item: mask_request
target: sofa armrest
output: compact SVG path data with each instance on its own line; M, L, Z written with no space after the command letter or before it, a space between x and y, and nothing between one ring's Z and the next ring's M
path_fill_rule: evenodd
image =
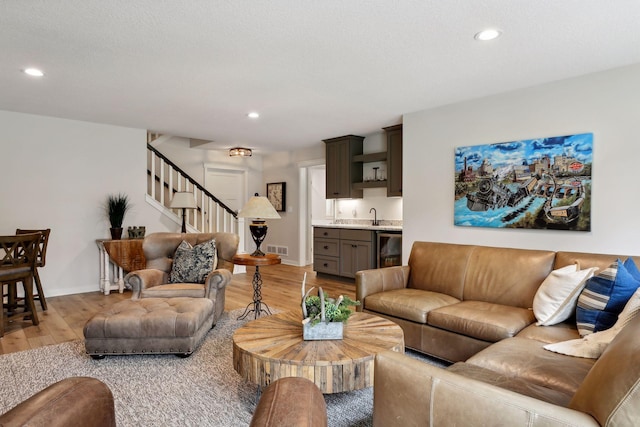
M369 295L394 289L401 289L406 288L410 270L410 266L395 266L384 268L358 271L355 278L356 288L356 300L362 303L357 307L357 311L362 311L365 307L365 298Z
M413 426L486 425L569 426L600 426L595 419L584 413L545 402L479 381L470 379L396 352L384 352L375 357L373 427Z
M223 288L229 284L232 278L232 273L225 269L216 269L211 272L207 277L205 281L205 297L208 298L210 293L219 290Z
M208 298L214 301L214 325L215 325L223 313L225 304L225 287L231 282L232 274L229 270L223 268L212 271L205 280L205 298Z
M102 382L94 378L86 377L71 377L60 381L35 394L6 413L0 416L0 426L18 426L81 427L87 426L104 427L115 427L116 425L113 395L108 387Z
M131 287L132 291L132 299L139 299L141 290L167 283L169 275L164 271L156 269L143 269L131 272L126 275L124 279L125 283Z

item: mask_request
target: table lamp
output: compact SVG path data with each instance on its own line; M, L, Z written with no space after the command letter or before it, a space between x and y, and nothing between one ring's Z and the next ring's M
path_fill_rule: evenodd
M186 209L193 209L198 208L193 193L189 192L176 192L173 197L170 204L170 208L175 209L182 209L182 225L181 232L186 234Z
M257 246L255 251L250 256L266 256L260 249L260 245L266 236L268 228L264 219L279 219L281 218L267 197L260 196L256 192L238 213L238 217L243 218L252 218L253 220L249 226L252 237Z

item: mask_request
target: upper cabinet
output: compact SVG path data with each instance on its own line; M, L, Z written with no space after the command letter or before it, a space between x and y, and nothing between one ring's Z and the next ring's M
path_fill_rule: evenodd
M386 134L387 140L387 166L388 170L387 183L387 196L402 196L402 143L403 139L402 132L402 124L383 128Z
M353 183L358 182L362 182L362 164L355 163L352 161L354 157L363 153L363 143L364 137L352 135L348 135L340 137L324 140L326 147L326 199L345 198L363 198L363 192L361 188L354 188Z
M363 198L363 188L387 187L387 196L402 196L402 124L384 128L387 148L381 152L363 153L363 137L350 135L324 140L326 147L326 199L347 198ZM363 172L366 168L368 172L365 180ZM383 172L386 163L386 171Z

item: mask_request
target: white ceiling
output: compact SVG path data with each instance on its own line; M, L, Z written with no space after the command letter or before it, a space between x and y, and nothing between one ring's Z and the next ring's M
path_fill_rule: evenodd
M0 109L139 128L180 136L215 141L206 148L249 147L263 153L313 146L323 139L349 134L368 135L401 121L401 114L640 62L640 0L626 0L188 0L4 0L0 2ZM491 26L504 31L500 39L483 43L473 40L475 32ZM45 77L37 80L19 72L30 65L44 69ZM245 114L254 110L262 114L258 120L249 120Z

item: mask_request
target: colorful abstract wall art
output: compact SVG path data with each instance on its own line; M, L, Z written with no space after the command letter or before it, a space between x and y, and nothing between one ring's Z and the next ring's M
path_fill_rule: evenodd
M590 231L591 223L590 212L591 201L593 133L579 134L472 146L458 147L455 151L455 185L454 224L458 226L539 229L554 229L580 231Z

